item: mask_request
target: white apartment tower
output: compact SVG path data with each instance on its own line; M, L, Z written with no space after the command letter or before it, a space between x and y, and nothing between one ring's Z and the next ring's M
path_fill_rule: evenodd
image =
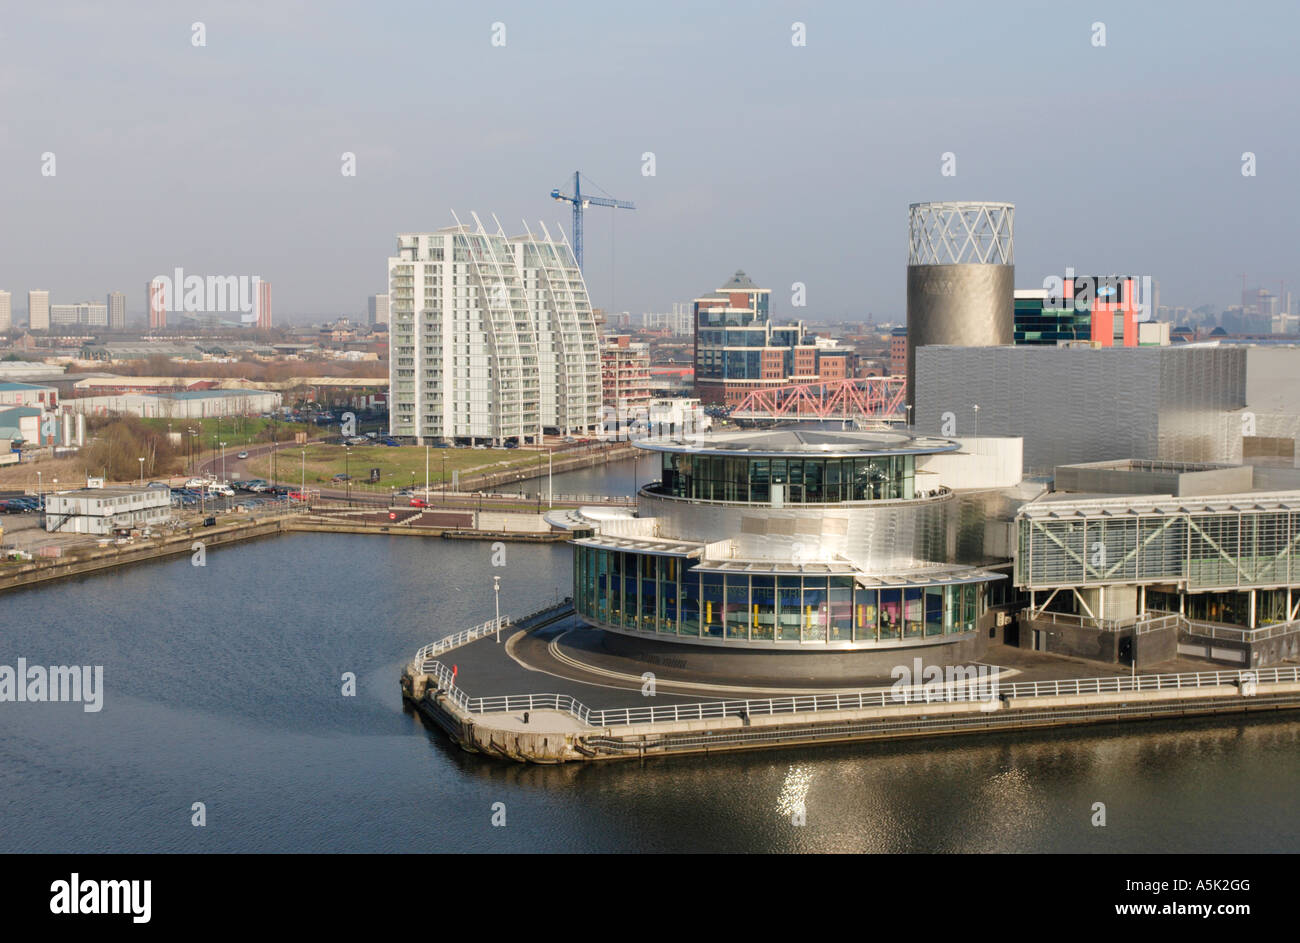
M368 305L369 311L369 324L372 326L380 324L387 325L389 321L389 294L376 294L370 296Z
M29 290L28 297L29 326L30 330L48 330L50 326L50 315L49 294L48 290Z
M4 290L0 290L0 332L6 332L12 330L12 318L11 295L9 291Z
M545 429L565 434L596 428L600 423L601 371L596 329L585 285L567 241L554 241L547 232L507 237L498 223L496 233L487 232L476 215L473 227L461 224L434 232L399 234L397 256L389 258L391 433L423 441L465 439L475 442L536 441Z

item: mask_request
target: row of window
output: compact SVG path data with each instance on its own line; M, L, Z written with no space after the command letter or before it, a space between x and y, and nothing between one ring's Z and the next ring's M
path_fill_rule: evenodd
M660 492L674 496L700 500L769 503L779 488L783 503L791 504L906 499L914 498L914 455L900 455L859 458L755 458L674 453L663 453Z
M977 583L891 589L863 589L849 576L761 576L692 572L690 560L578 546L574 555L576 599L579 614L599 623L628 630L674 636L742 641L807 643L854 642L862 643L945 636L973 631L983 600Z

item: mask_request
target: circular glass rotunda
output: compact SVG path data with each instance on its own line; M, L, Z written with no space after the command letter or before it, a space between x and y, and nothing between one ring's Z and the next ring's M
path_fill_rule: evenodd
M956 562L960 501L926 465L932 457L959 450L958 442L891 431L843 431L795 426L642 440L633 444L662 455L662 477L640 489L633 509L587 508L571 513L567 526L574 528L574 598L578 616L588 626L623 638L757 653L878 652L877 668L899 663L902 648L938 664L971 657L986 584L1003 575Z

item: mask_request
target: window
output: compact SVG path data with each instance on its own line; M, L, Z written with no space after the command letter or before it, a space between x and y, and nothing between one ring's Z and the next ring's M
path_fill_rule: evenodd
M803 617L801 606L801 578L797 576L782 576L778 578L778 600L779 604L778 625L778 640L798 642L801 638L801 624Z
M879 591L879 639L884 640L897 639L901 637L902 625L902 589L885 589Z
M752 640L773 641L776 610L775 599L775 582L773 577L754 576L751 580L751 594Z
M925 626L924 633L927 637L943 634L944 624L944 593L945 587L941 586L925 587L925 599L924 608Z
M743 640L749 637L750 616L749 601L749 577L731 574L726 576L726 595L725 616L726 638L731 639Z

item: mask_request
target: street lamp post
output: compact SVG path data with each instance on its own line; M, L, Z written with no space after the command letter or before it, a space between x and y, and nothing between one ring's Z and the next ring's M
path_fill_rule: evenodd
M441 461L441 473L442 481L443 503L446 504L447 486L445 465L446 453L447 452L443 451L440 453Z
M223 484L227 481L225 455L226 442L220 442L221 450L221 458L222 480Z
M139 482L141 488L144 484L143 477L143 469L145 458L143 457L138 458L140 473L140 477Z
M306 450L304 446L302 450L302 477L299 495L300 495L299 501L306 501L305 481L305 458Z
M350 447L345 447L345 474L347 501L349 508L351 505L351 497L350 493L351 489L350 464Z
M43 510L44 504L43 499L42 472L38 471L36 472L38 479L38 504Z
M911 404L905 406L907 417L907 426L910 430L912 424L911 419L911 414L913 407Z
M978 414L980 408L978 404L973 404L974 424L973 437L978 438Z
M496 644L500 644L500 613L499 600L500 576L494 576L494 590L495 610L496 616L495 620Z

